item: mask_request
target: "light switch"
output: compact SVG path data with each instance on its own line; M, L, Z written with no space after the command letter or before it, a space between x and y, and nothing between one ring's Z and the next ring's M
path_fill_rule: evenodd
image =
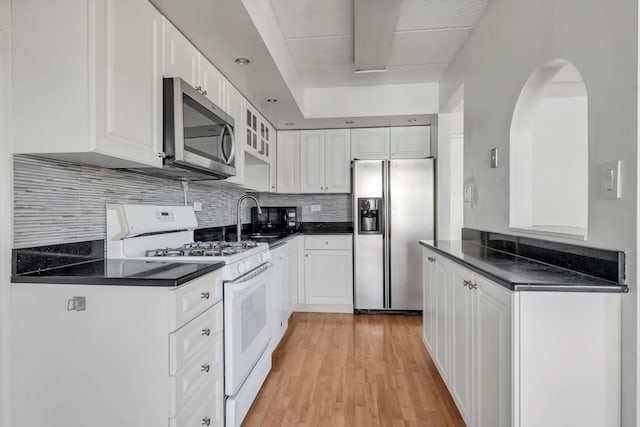
M464 188L464 202L466 203L470 203L472 202L473 192L473 186L469 185L465 185Z
M621 161L614 161L605 163L601 167L601 179L600 190L603 197L610 199L617 199L621 197L621 185L620 181L621 177Z
M497 168L498 166L498 153L497 148L493 148L490 152L490 158L491 168Z
M321 211L321 205L311 205L311 211L313 212L317 212Z

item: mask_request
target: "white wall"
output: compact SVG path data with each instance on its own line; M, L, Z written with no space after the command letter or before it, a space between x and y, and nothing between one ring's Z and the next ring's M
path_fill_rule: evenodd
M9 285L12 235L12 223L11 214L12 210L11 159L8 119L10 95L8 88L10 70L9 63L9 32L10 0L0 0L0 427L9 427L9 419L10 413L9 406L8 331L10 290Z
M636 425L637 387L637 303L638 295L636 283L637 185L637 45L638 17L637 2L625 0L595 0L531 1L493 0L444 75L440 87L440 104L442 108L462 83L465 89L465 183L474 183L476 192L474 203L465 205L464 226L509 233L509 137L511 116L522 87L535 68L556 58L563 58L573 63L582 75L589 95L589 233L585 245L623 250L628 254L627 277L631 292L623 296L623 426ZM607 200L598 193L598 165L613 160L623 160L622 182L624 189L623 199ZM495 169L489 168L489 151L496 146L500 152L501 165Z

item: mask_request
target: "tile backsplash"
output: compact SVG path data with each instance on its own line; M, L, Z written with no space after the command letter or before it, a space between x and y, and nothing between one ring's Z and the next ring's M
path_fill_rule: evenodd
M14 156L14 248L19 248L100 239L105 239L105 203L116 203L171 205L182 205L185 201L180 181L147 176L128 171L107 169L60 161L23 156ZM236 220L236 202L245 192L241 189L190 183L187 202L201 201L204 209L196 213L200 227L213 227L234 224ZM243 213L243 222L250 222L250 212L248 202Z
M101 239L105 238L105 203L116 203L172 205L183 205L184 199L181 182L120 170L107 169L48 159L25 156L14 156L14 248L20 248ZM301 206L301 221L312 222L334 222L351 221L351 195L296 195L264 193L257 195L262 205L269 206ZM189 183L188 202L201 201L204 209L196 214L200 227L214 227L235 224L237 199L246 192L241 189L227 186ZM254 205L250 201L243 204L243 222L250 222L250 207ZM320 205L320 211L312 211L312 205Z

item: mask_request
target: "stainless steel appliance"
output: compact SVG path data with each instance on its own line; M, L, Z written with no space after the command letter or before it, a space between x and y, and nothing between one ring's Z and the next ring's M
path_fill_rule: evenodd
M356 311L379 310L422 311L422 287L420 250L417 242L421 239L432 239L434 235L434 159L368 160L355 160L353 164L354 206L354 306Z
M224 367L225 427L236 427L240 425L259 391L271 368L271 354L269 347L271 336L268 289L272 272L271 253L267 244L250 241L234 242L194 242L193 231L198 225L192 206L162 206L107 204L107 259L143 259L149 261L179 260L185 262L224 262L223 285L224 336Z
M198 180L222 179L235 175L235 158L234 119L198 91L179 78L165 78L163 83L164 117L163 173L176 177Z

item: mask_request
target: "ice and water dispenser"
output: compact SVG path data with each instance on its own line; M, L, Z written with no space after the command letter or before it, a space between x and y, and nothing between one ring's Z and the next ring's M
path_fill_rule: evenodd
M381 234L383 225L382 216L382 198L358 198L359 217L359 234Z

